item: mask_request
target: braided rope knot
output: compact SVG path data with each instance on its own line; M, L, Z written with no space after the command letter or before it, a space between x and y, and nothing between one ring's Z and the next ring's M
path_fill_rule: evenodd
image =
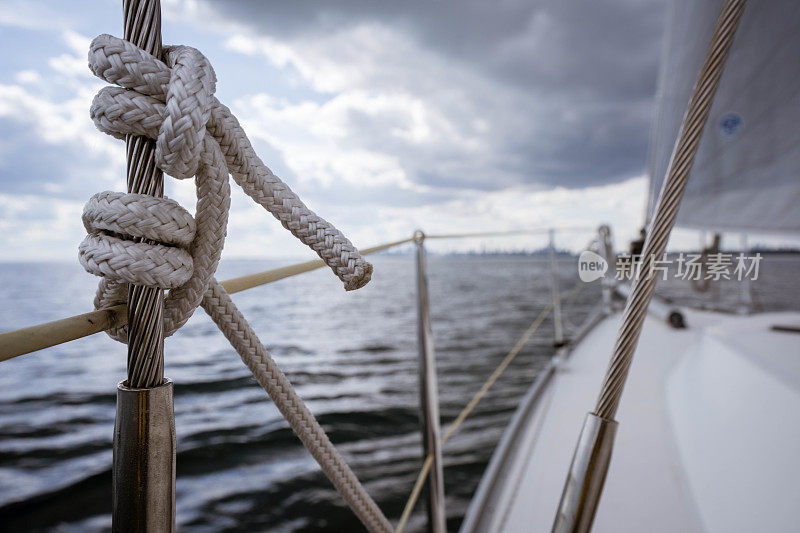
M144 136L156 141L156 166L177 179L196 177L197 201L195 220L174 201L145 195L105 192L94 196L86 206L83 219L89 234L78 249L81 262L89 272L103 277L95 303L98 308L126 302L128 283L169 289L164 305L164 335L170 335L185 323L199 305L213 279L224 245L230 201L229 173L252 199L272 213L285 228L313 249L343 282L346 290L358 289L370 280L372 268L343 234L312 211L259 159L234 115L215 98L216 76L208 60L199 51L187 46L165 46L164 63L126 40L102 34L91 43L88 56L91 72L114 85L101 89L92 102L89 114L99 130L121 140L130 135ZM123 341L128 333L124 327L110 332L113 337Z
M94 274L119 282L131 283L169 289L179 287L189 280L194 270L193 260L188 248L195 236L196 224L192 215L173 200L138 194L105 191L94 195L85 206L82 219L88 234L79 248L79 260L86 270Z
M106 191L93 196L84 208L83 219L88 235L79 247L79 258L86 271L103 277L94 303L97 308L126 302L129 283L171 290L164 300L164 335L171 335L186 322L200 304L217 268L225 238L230 198L227 166L216 142L207 135L206 126L210 118L216 79L213 69L202 53L188 46L165 47L166 63L142 62L144 52L130 42L102 34L91 43L89 54L89 67L96 75L120 87L103 87L92 102L90 113L100 131L122 140L129 134L148 136L156 140L156 166L178 180L196 176L197 194L196 219L173 200L140 194L129 194ZM112 338L127 342L127 326L108 331ZM157 109L145 98L151 98L155 86L162 99ZM126 70L123 64L140 62L140 69ZM140 105L127 108L119 103L119 99Z
M168 77L163 69L144 68L125 72L134 76L117 77L118 66L110 63L109 58L123 58L149 66L148 62L142 61L144 52L130 42L105 34L97 37L90 45L89 60L90 67L94 74L105 80L150 96L161 96L165 104L160 117L150 116L158 121L156 140L156 162L158 167L169 175L179 179L192 178L195 174L206 131L206 125L209 120L216 86L216 75L208 60L196 49L186 46L168 46L164 48ZM119 94L119 90L111 86L102 90L94 100L91 110L92 117L103 114L98 112L107 100L106 93ZM124 139L125 133L113 127L112 123L97 124L100 130L115 137ZM132 122L130 117L119 117L126 122ZM108 50L117 53L108 55Z
M312 211L260 160L235 117L214 97L215 75L209 63L197 50L183 46L166 47L166 64L129 42L103 34L91 43L88 62L93 74L117 86L102 88L92 103L90 114L98 129L120 139L132 134L156 140L156 166L178 179L196 178L197 202L194 218L174 201L146 195L103 192L91 197L84 210L83 221L89 234L79 248L80 261L89 272L102 276L94 306L100 308L126 302L129 283L170 289L164 300L164 336L170 335L184 324L201 302L265 389L353 510L371 532L391 533L391 525L354 475L222 287L213 277L224 243L230 203L229 172L247 194L276 217L298 239L313 249L343 282L347 291L359 288L370 280L372 268L342 233ZM127 343L127 331L125 327L108 330L113 338Z

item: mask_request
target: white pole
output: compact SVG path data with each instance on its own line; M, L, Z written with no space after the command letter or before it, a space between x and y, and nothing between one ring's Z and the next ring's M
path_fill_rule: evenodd
M423 232L417 231L414 236L416 247L418 318L419 365L421 421L422 425L424 457L432 455L433 459L428 478L428 530L433 533L446 533L446 522L439 412L437 378L430 313L424 241L425 237Z
M599 236L599 250L608 265L608 269L605 277L601 279L602 301L602 305L603 313L610 314L612 309L612 295L615 287L616 267L616 262L611 243L610 227L607 225L601 225L598 230Z
M553 308L554 334L554 347L561 348L564 342L559 284L559 270L557 256L555 246L555 229L549 229L549 247L551 270L551 289Z
M737 310L738 314L749 314L753 310L752 289L750 278L746 274L740 282L739 299ZM742 254L747 254L749 250L746 233L742 233L740 237L740 246Z

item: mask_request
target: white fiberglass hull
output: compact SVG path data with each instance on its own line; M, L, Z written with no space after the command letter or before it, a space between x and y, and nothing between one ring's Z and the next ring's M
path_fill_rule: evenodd
M773 313L741 317L710 312L686 311L689 329L677 330L651 316L647 318L617 418L619 426L610 469L594 525L593 532L797 531L797 507L800 497L800 334L774 331L772 325L800 325L800 313ZM492 460L465 519L462 531L549 532L585 414L594 406L621 317L616 313L598 323L520 409Z

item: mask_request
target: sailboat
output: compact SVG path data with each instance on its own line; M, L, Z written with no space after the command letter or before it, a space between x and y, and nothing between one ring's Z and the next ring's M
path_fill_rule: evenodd
M746 282L742 284L745 314L681 308L686 328L676 328L665 319L669 307L654 301L644 324L617 417L619 424L610 465L593 521L592 531L639 532L712 531L716 532L797 531L800 466L800 313L752 313ZM800 78L796 75L800 53L800 4L790 1L749 2L743 12L705 128L677 218L678 226L715 233L797 233L800 229ZM597 396L621 317L617 310L592 319L530 390L497 448L464 520L461 532L549 531L557 521L556 513L584 416ZM664 49L650 151L648 217L652 217L692 90L724 2L713 0L699 2L673 1Z
M603 288L596 312L568 339L559 328L561 295L554 275L552 301L503 362L506 366L551 311L556 325L554 354L525 395L497 447L461 525L461 532L596 531L796 531L795 505L800 501L800 461L796 453L800 446L800 312L752 313L748 284L741 280L742 294L736 313L680 307L653 294L656 279L649 270L662 256L673 224L714 233L800 233L800 155L796 125L800 118L800 78L796 75L800 50L800 5L793 1L681 0L672 5L661 71L657 113L651 139L646 238L636 246L642 256L624 267L613 249L611 228L600 226L594 248L584 264ZM505 368L502 364L444 433L440 429L436 372L425 264L426 240L503 235L510 233L426 235L419 231L410 237L359 251L363 256L408 243L416 244L421 408L425 454L418 482L397 526L388 522L333 447L262 346L246 363L276 402L283 401L281 411L369 531L402 531L423 487L427 486L428 528L438 533L447 530L441 448ZM163 377L163 352L148 371L154 383L139 387L119 384L114 464L114 531L171 531L175 525L175 437L172 417L172 382ZM105 330L118 331L127 322L151 334L146 318L159 304L148 303L139 315L120 303L78 316L0 334L0 361ZM104 39L123 54L147 56L135 47L158 49L161 41L152 32L158 13L149 2L126 1L126 41ZM233 293L320 268L334 256L211 284L214 306L236 309L224 299ZM724 253L711 245L700 258L701 282ZM354 289L364 284L371 267L342 275ZM246 326L235 332L220 326L235 346ZM162 65L151 60L147 76L159 76ZM143 128L125 134L135 141L150 133ZM617 272L630 272L630 285L617 279ZM163 97L165 82L146 95ZM551 263L557 266L551 231Z

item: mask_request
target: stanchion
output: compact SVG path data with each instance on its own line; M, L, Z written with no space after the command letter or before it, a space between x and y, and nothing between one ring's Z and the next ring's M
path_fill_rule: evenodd
M112 527L115 532L169 532L174 530L175 502L175 437L172 381L164 379L163 326L163 291L156 287L130 285L127 308L128 324L128 339L127 380L118 386L112 475ZM123 0L124 38L156 57L161 57L161 13L159 0ZM163 174L155 165L155 142L144 137L128 135L126 143L128 192L163 197Z
M428 530L434 533L446 533L446 523L440 428L437 379L430 314L424 242L425 236L421 231L416 231L414 237L416 249L418 312L419 374L420 401L423 445L423 457L431 455L433 459L427 480L428 496Z

